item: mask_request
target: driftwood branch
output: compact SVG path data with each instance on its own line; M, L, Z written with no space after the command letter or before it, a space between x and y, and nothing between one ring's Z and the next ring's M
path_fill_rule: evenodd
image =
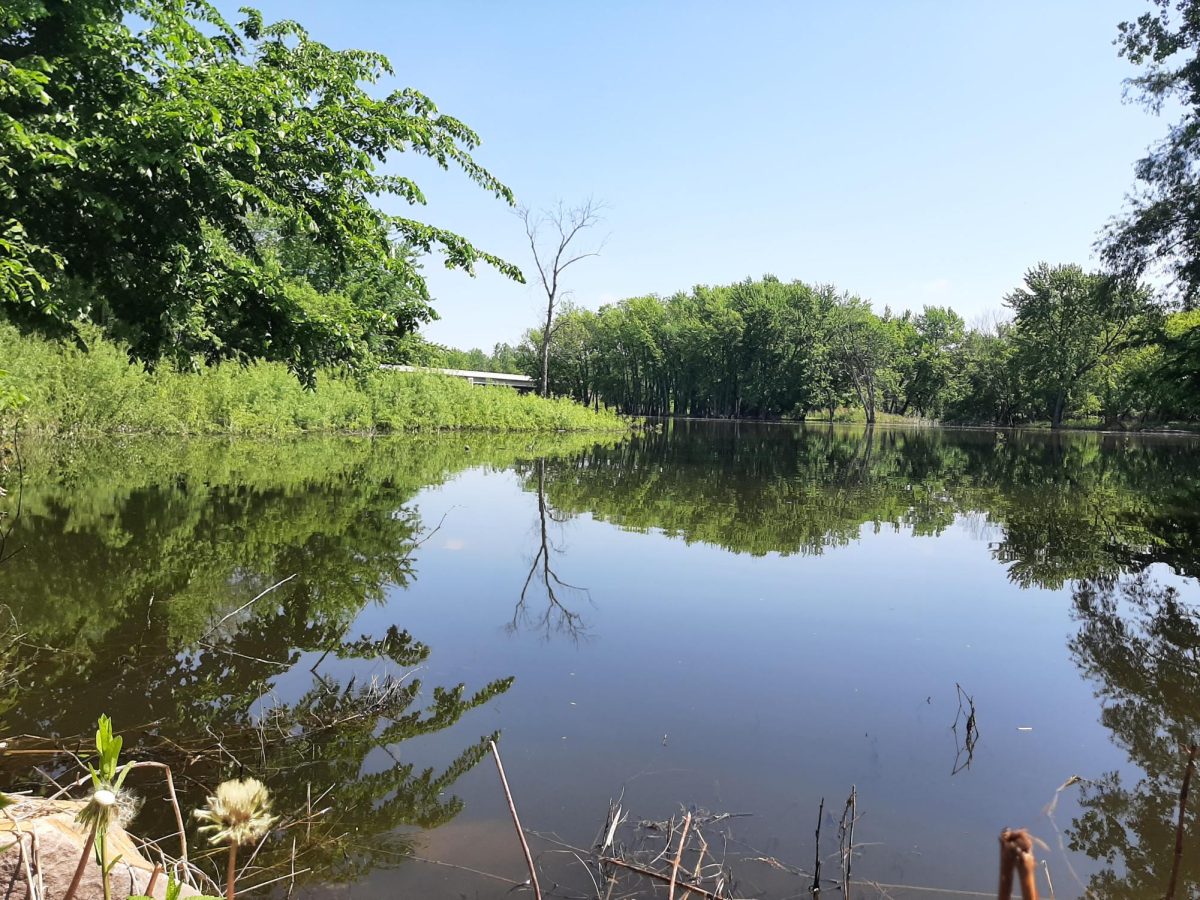
M813 881L811 888L811 892L814 898L819 896L821 890L820 883L821 862L820 843L821 830L823 815L824 799L822 796L819 806L818 817L815 832L815 855Z

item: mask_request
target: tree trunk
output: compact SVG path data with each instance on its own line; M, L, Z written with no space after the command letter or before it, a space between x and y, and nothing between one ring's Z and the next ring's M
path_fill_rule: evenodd
M549 396L548 371L551 331L554 306L554 302L552 298L548 304L546 320L542 338L542 377L541 394L544 398Z
M1055 400L1052 413L1052 429L1061 429L1065 400L1065 390L1060 389L1057 394Z
M876 421L876 409L875 386L873 377L868 377L866 384L866 388L865 395L859 394L863 397L864 405L864 409L867 425L873 425Z

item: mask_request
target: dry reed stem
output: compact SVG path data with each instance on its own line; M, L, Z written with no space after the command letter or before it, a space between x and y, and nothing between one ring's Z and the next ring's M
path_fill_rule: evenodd
M260 882L243 889L243 893L252 893L264 887L292 878L296 875L307 873L312 871L311 867L306 867L293 873L282 875L264 882Z
M71 882L62 900L71 900L78 888L91 855L95 840L98 822L94 822L88 836Z
M698 883L702 881L703 860L708 850L708 844L701 832L697 829L696 834L701 844L695 868L692 875L692 880ZM682 900L688 900L690 894L686 889Z
M40 897L37 888L37 884L34 879L29 858L33 851L33 834L29 832L30 840L30 854L26 854L23 838L26 833L20 830L18 824L16 834L19 857L26 883L28 900L44 900L44 897Z
M492 753L505 794L511 816L520 841L530 875L530 882L533 888L536 900L542 900L541 890L538 881L534 863L515 805L505 774L502 762L494 740L489 742Z
M178 836L180 841L181 852L180 861L186 866L188 862L188 851L184 821L174 784L171 767L164 763L153 761L138 761L130 764L130 768L161 768L164 772L169 794L169 798L175 815Z
M1036 862L1032 851L1034 842L1026 830L1003 830L1000 836L1001 858L1000 878L998 896L999 900L1011 900L1014 873L1018 876L1023 900L1037 900L1036 877Z
M403 856L404 859L457 870L465 872L504 883L516 888L524 886L524 882L518 882L508 877L465 866L412 854Z
M678 872L685 846L691 822L691 814L689 811L685 816L677 851L673 862L669 884L668 896L668 900L674 900Z
M164 871L162 865L156 863L150 877L146 890L146 895L153 898L154 889L160 874Z
M1188 748L1187 762L1180 791L1178 806L1178 818L1175 837L1174 855L1165 900L1173 900L1175 893L1183 853L1184 831L1186 808L1191 778L1195 768L1195 760L1198 748L1195 744Z
M42 898L46 897L45 888L41 863L39 838L36 831L30 832L31 846L31 854L37 880L38 893Z
M1059 850L1068 871L1080 890L1080 896L1090 897L1091 893L1074 868L1067 850L1062 832L1057 824L1055 813L1060 795L1067 788L1086 781L1078 775L1072 775L1057 788L1051 800L1043 810L1054 829Z

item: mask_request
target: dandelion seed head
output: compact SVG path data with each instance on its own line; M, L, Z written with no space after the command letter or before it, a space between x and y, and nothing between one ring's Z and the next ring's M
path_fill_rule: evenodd
M142 799L124 788L116 789L105 787L95 790L77 816L77 820L87 826L95 825L97 829L107 830L110 824L116 824L121 827L127 827L140 809Z
M205 823L199 830L208 833L210 844L245 844L257 841L264 836L276 820L270 813L270 796L267 787L256 779L249 778L244 780L231 780L221 783L207 801L208 805L195 811L195 817Z

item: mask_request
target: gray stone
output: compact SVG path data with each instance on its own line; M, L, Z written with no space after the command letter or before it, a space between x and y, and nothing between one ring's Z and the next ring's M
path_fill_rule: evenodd
M75 801L48 801L40 798L12 797L18 801L0 816L0 900L62 900L70 885L87 841L87 830L74 821L82 803ZM108 831L109 859L120 857L110 876L111 897L115 900L145 894L155 865L142 856L130 835L121 827L113 824ZM101 874L93 853L89 853L89 859L73 900L104 900ZM165 899L166 876L159 874L153 896ZM196 897L200 892L184 884L181 897ZM35 887L31 897L29 889L30 879Z

